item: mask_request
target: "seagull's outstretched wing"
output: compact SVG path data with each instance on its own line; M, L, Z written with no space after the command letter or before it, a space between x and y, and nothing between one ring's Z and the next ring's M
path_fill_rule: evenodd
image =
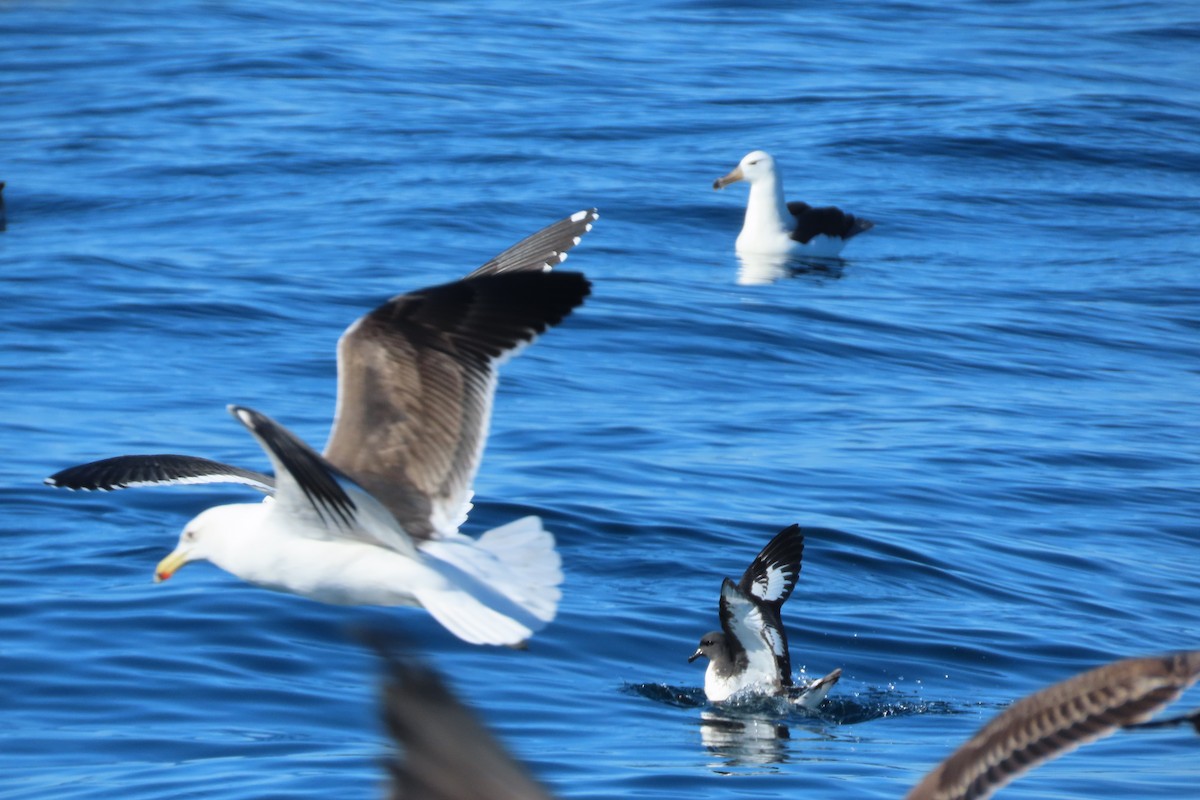
M908 800L982 800L1029 769L1128 725L1143 722L1169 703L1200 678L1200 650L1158 657L1131 659L1111 663L1076 676L1024 698L994 719L924 778L907 796Z
M103 491L144 486L221 483L240 483L268 494L274 493L274 479L268 475L203 458L172 454L155 454L151 455L125 455L87 463L62 470L43 480L48 485L75 490L98 490Z
M580 243L582 236L591 230L599 215L597 209L593 208L577 212L532 234L494 257L466 277L470 278L519 271L549 271L566 260L569 250Z
M482 455L490 420L498 366L508 355L566 317L590 292L590 284L581 274L565 272L510 272L462 280L396 297L355 322L338 341L338 407L324 457L384 504L412 538L423 539L455 532L471 495L471 485Z
M230 405L228 409L253 435L268 455L275 471L276 490L275 502L288 513L300 519L315 517L319 524L305 527L307 531L321 530L330 538L347 538L384 546L414 557L416 553L412 541L397 527L389 514L359 486L294 434L264 414L248 408Z
M792 672L786 634L781 618L781 606L790 596L797 582L801 570L804 545L804 538L799 526L794 524L779 532L758 554L742 576L738 586L740 593L758 599L765 636L772 649L783 687L792 685Z
M551 800L551 796L533 780L521 764L512 758L472 712L455 697L432 670L420 665L392 660L389 665L389 677L384 689L383 713L386 726L399 748L387 764L392 782L390 796L393 800Z
M723 580L719 608L719 615L722 628L726 635L732 657L736 663L744 665L752 681L756 679L762 682L773 682L773 678L783 679L778 674L776 650L781 644L775 640L772 629L767 626L762 613L762 608L756 601L742 593L730 578Z

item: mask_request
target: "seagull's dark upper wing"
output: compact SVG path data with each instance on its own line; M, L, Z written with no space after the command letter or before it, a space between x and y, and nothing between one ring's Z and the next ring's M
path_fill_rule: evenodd
M518 271L549 271L566 260L568 250L579 243L583 235L591 230L594 223L599 216L596 208L579 211L546 227L524 239L494 257L467 276L469 278Z
M754 559L743 575L738 585L740 592L758 601L766 636L774 653L782 684L786 686L792 685L792 673L786 634L781 618L781 606L790 596L800 575L804 545L804 538L799 526L794 524L779 532Z
M1123 726L1144 721L1175 699L1200 677L1200 650L1159 657L1132 659L1114 662L1081 674L1030 695L997 716L929 774L907 796L908 800L983 800L1016 777L1042 763L1109 734Z
M340 481L344 476L298 437L266 415L249 408L230 405L229 410L255 437L269 457L276 472L277 490L276 501L283 505L294 506L307 505L326 525L343 528L352 526L357 506Z
M170 454L117 456L64 469L45 479L47 485L76 490L108 490L157 485L224 483L238 483L247 485L268 494L274 492L274 479L265 474L198 457Z
M591 290L583 275L566 272L510 272L463 280L398 296L358 320L341 337L338 348L338 402L333 429L324 456L385 505L411 537L422 539L455 530L470 499L470 487L479 464L488 428L500 361L567 316Z
M791 239L807 244L814 236L823 235L835 238L849 239L873 227L874 223L831 206L815 208L804 202L792 201L787 204L788 210L796 219L796 226L790 235Z
M264 414L245 407L229 406L229 411L244 424L269 456L276 473L276 503L298 519L315 516L319 524L296 527L298 531L324 538L343 538L386 547L406 555L417 556L413 542L396 524L390 513L353 481L294 434Z

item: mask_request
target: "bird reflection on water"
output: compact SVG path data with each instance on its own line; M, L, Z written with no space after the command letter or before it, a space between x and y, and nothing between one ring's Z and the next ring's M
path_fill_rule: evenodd
M784 254L737 253L739 265L737 280L738 285L768 285L784 279L804 278L818 282L842 279L847 261L839 258L807 258Z
M920 695L891 686L884 688L865 688L827 698L816 711L800 707L781 697L754 696L716 705L709 703L701 688L649 683L627 685L624 690L657 702L682 708L700 708L699 724L700 742L712 756L720 761L711 766L717 772L738 767L786 763L796 759L797 740L830 741L851 736L843 727L888 717L957 714L965 711L943 701L923 699Z
M739 767L783 763L788 760L787 741L791 739L790 727L778 720L766 717L744 716L734 716L723 710L703 710L701 714L699 727L701 742L711 755L721 760L721 765L713 765L714 771L721 772L723 767Z

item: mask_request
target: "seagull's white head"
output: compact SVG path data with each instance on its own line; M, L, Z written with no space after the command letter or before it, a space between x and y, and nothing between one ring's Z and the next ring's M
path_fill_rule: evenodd
M713 188L718 191L731 183L744 180L751 183L763 178L775 176L775 163L771 155L761 150L757 150L749 153L741 159L737 167L726 175L714 181Z
M220 565L223 553L227 552L247 522L248 509L261 509L260 504L231 504L212 507L193 518L185 527L174 550L159 562L155 571L155 583L166 580L187 563L199 560L208 560Z

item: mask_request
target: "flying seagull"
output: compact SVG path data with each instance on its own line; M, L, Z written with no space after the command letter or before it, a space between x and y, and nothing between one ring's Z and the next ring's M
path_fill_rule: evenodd
M1082 744L1145 721L1177 698L1200 677L1200 650L1162 656L1117 661L1076 676L1024 698L994 719L934 770L907 796L908 800L984 800L1015 777ZM382 704L387 728L399 747L389 761L392 800L548 800L552 796L532 779L522 765L513 760L475 717L444 685L433 670L420 664L392 662ZM1200 711L1167 722L1200 725Z
M780 615L782 605L792 593L800 574L804 542L800 527L794 524L779 532L754 559L737 584L725 577L721 590L719 612L722 630L705 633L689 662L704 656L709 659L704 686L706 695L711 702L723 702L736 696L755 695L788 696L793 702L808 708L816 708L842 675L840 668L802 687L794 686L786 634Z
M517 645L555 618L562 575L554 541L537 517L526 517L472 538L457 532L471 506L471 485L483 453L500 362L572 312L591 290L582 274L549 271L595 220L594 210L577 214L517 244L462 280L397 296L351 324L338 341L338 398L332 429L323 456L264 414L238 405L228 408L259 442L271 461L274 476L202 458L180 455L126 455L69 468L46 479L47 484L73 489L109 489L166 484L241 483L268 495L261 503L223 505L208 509L186 525L175 550L157 565L156 580L165 581L187 562L204 559L253 584L342 605L421 605L452 633L471 643Z
M806 255L816 257L833 257L838 255L847 242L856 235L872 228L875 223L833 207L814 207L800 201L786 202L781 177L772 156L760 149L745 155L736 168L712 183L715 191L735 182L746 180L750 187L743 227L736 240L735 248L739 254L780 255Z

